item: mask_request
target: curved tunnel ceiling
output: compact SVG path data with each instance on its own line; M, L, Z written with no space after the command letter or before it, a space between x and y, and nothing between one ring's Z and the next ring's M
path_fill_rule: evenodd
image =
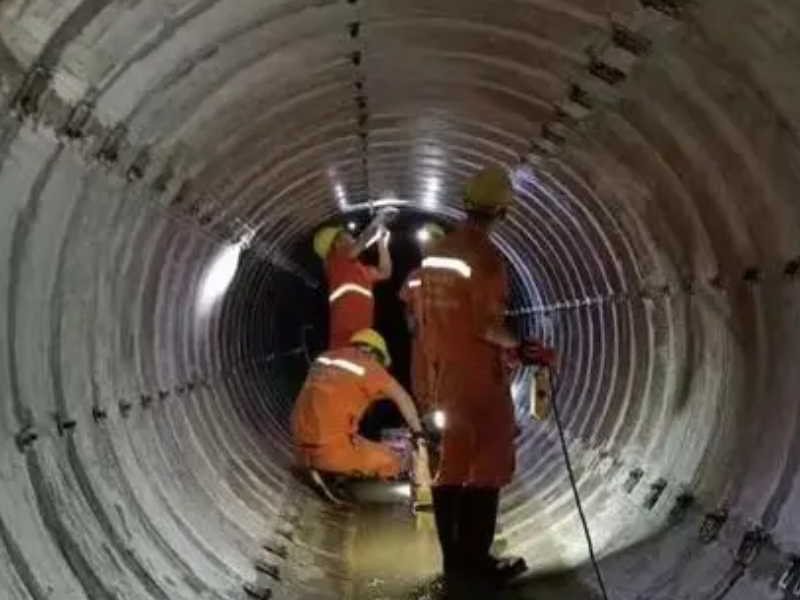
M484 164L497 161L513 170L520 203L495 237L517 273L512 312L520 327L550 339L565 356L558 397L580 490L611 598L788 598L800 585L799 383L794 357L800 347L800 202L800 5L784 0L519 0L489 1L296 0L6 0L0 8L0 153L0 315L0 585L10 599L241 598L258 547L267 541L283 565L276 598L345 597L347 527L293 482L285 420L304 365L310 317L321 308L319 270L303 248L314 226L337 215L391 204L453 220L464 179ZM587 598L595 588L553 424L522 429L517 479L504 496L500 543L527 557L535 572L573 568ZM522 381L515 383L521 415L525 410Z

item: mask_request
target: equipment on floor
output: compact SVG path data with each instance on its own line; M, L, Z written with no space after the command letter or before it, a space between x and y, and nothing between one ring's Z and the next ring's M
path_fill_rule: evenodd
M411 481L402 479L387 481L375 479L350 477L342 474L328 473L311 468L304 479L321 498L334 505L343 507L364 504L394 505L405 504L413 507L413 487Z

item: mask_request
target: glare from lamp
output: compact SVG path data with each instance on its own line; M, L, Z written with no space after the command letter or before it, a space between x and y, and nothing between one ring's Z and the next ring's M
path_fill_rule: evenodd
M412 492L410 483L402 483L395 486L393 491L399 496L405 498L411 498Z
M204 275L198 299L198 307L201 312L208 312L225 293L236 275L238 268L241 250L241 244L237 243L225 247L216 255Z
M443 410L436 410L433 414L433 423L436 428L440 430L444 429L446 425L446 416Z
M357 225L356 223L351 221L352 222L348 222L347 227L351 232L355 231L357 229Z
M425 244L431 240L431 233L427 228L423 227L418 230L416 234L417 239L420 243Z

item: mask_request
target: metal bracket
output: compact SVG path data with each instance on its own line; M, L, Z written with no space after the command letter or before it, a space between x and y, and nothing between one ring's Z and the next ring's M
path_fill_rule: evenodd
M743 277L743 281L750 283L756 283L760 282L762 278L762 274L761 270L757 267L750 267L745 270Z
M569 99L570 101L580 105L590 110L595 106L590 95L584 88L577 84L573 83L570 88Z
M288 550L287 546L283 544L270 543L266 543L261 546L264 550L282 559L286 559L288 556Z
M650 53L652 46L652 41L643 35L630 29L619 23L612 23L612 40L615 45L637 56L644 56Z
M18 450L23 453L31 445L38 439L38 434L33 425L28 425L15 435L15 440Z
M255 562L255 569L260 572L268 575L277 581L281 580L280 572L280 568L276 565L270 563L263 559L260 559Z
M141 404L142 408L146 410L147 409L151 406L153 401L153 397L151 395L147 394L142 394L140 397Z
M694 0L639 0L644 7L655 10L676 19L679 19L684 16L690 6L694 4Z
M706 514L699 531L699 537L702 543L707 544L716 540L722 528L727 521L729 516L728 510L723 508L711 513Z
M596 58L593 58L589 66L589 72L607 83L613 86L625 80L627 76L623 71L604 62Z
M675 502L669 514L669 519L673 524L682 520L685 516L691 506L694 502L694 498L689 492L685 492L675 497Z
M137 181L143 178L151 160L150 152L148 148L143 148L138 153L132 164L129 167L126 173L126 177L129 182Z
M800 597L800 556L793 556L791 559L791 563L784 572L778 582L778 587L788 593L791 588L791 594L796 597Z
M114 164L119 160L119 156L121 151L123 142L127 134L127 127L122 124L118 124L108 135L104 141L102 146L97 154L97 158L102 162L108 165Z
M759 525L753 529L745 533L736 554L736 562L743 566L748 566L756 559L769 537Z
M62 133L68 138L75 140L83 138L86 133L86 128L90 120L95 107L94 101L84 99L75 105L68 120L62 129Z
M123 399L119 401L119 410L122 417L126 418L130 412L133 406L132 403Z
M244 592L249 596L257 600L271 600L272 596L272 592L271 589L265 587L261 587L248 583L244 583L243 588Z
M54 416L56 423L58 434L59 436L63 437L64 433L71 432L77 427L77 421L68 417L66 417L60 413L56 413Z
M640 468L637 468L630 471L628 478L623 485L623 487L626 493L630 494L635 488L644 475L644 471Z
M796 278L800 272L800 258L797 258L790 261L785 265L784 272L784 276L788 278Z
M658 480L651 484L649 493L644 502L644 507L651 511L660 498L669 483L664 478L659 478Z
M22 118L33 116L39 112L44 98L48 90L50 82L52 78L52 73L47 69L41 66L35 66L27 75L14 100L13 105L17 110Z
M103 409L98 406L93 406L92 411L92 417L95 423L98 423L107 419L107 411Z

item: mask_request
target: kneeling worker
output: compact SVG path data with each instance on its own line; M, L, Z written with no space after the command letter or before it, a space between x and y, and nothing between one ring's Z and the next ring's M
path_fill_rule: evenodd
M292 432L299 459L303 467L333 473L363 477L394 478L401 474L403 467L400 457L386 445L364 439L358 435L359 422L367 408L377 400L388 399L394 402L416 437L421 435L421 424L412 399L386 369L391 362L385 339L374 330L368 329L356 333L351 339L349 346L324 353L315 360L292 413Z

